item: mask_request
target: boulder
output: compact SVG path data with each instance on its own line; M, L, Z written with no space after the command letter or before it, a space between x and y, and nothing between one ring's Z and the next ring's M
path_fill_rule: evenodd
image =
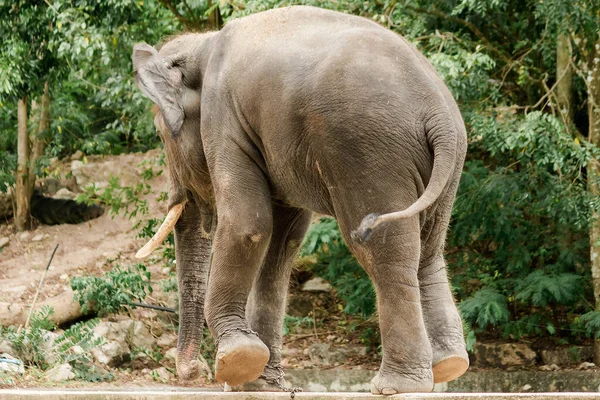
M473 348L474 360L474 365L478 366L499 367L524 366L535 365L536 361L537 355L528 345L520 343L487 344L485 343L476 343Z
M173 374L164 367L159 367L159 368L152 370L150 373L153 379L158 380L166 381L170 380L174 378L174 374Z
M7 340L1 340L0 343L0 354L5 353L10 354L14 354L14 350L11 343Z
M593 356L593 346L572 346L570 347L565 347L547 350L543 350L540 352L541 358L543 363L548 365L555 364L564 366L574 364L578 364L584 361L592 360Z
M95 348L91 350L92 355L97 362L101 364L113 367L117 366L128 360L130 357L130 351L129 347L125 344L117 341L109 341L101 346Z
M329 283L320 277L316 277L309 280L303 284L302 289L303 291L314 292L328 292L332 289Z
M577 369L582 370L587 370L596 368L596 366L594 363L590 362L582 362L577 368Z
M77 150L76 152L71 155L71 160L82 160L84 156L84 154L81 150Z
M58 361L58 354L56 350L56 341L61 335L57 333L48 331L43 333L43 338L44 342L43 343L45 357L47 362L52 365Z
M123 320L117 322L101 321L94 329L95 335L102 337L109 341L115 341L119 343L123 346L128 346L128 337L132 334L133 320Z
M291 316L298 317L304 317L308 316L313 309L313 304L310 294L300 294L298 295L290 295L289 298L287 308L287 314Z
M6 246L10 243L10 239L7 237L1 237L0 240L0 249L1 249Z
M323 343L314 343L304 350L304 354L308 356L313 364L318 365L330 365L330 355L329 351L330 347L329 344Z
M36 235L31 239L31 242L39 242L46 239L50 237L48 234L40 233Z
M66 188L61 188L51 197L54 199L61 199L70 200L74 199L77 195Z
M67 363L65 363L56 366L48 371L46 372L45 376L47 380L54 382L62 382L70 380L75 379L75 374L73 373L71 365Z
M7 373L24 374L24 367L22 361L6 353L2 353L0 356L0 372Z
M165 358L170 359L176 361L177 359L177 348L175 347L171 348L165 353Z
M161 335L157 342L158 345L161 346L167 347L171 347L177 344L177 336L172 334L164 333L165 334Z
M132 347L139 347L143 348L150 349L156 344L156 340L152 334L147 326L143 322L139 321L134 321L133 326L132 334L130 344Z

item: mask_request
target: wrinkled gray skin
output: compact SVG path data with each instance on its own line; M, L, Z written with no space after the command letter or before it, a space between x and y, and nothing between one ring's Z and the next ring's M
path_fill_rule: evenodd
M281 330L292 261L309 224L312 211L336 217L345 240L375 284L384 355L380 370L372 382L373 393L429 391L433 388L432 366L451 357L466 359L461 321L450 292L442 253L452 207L466 151L466 135L460 113L448 90L423 56L399 36L366 19L309 7L291 7L260 13L228 23L220 32L181 35L165 43L159 51L143 43L134 49L134 68L139 88L159 106L154 120L165 146L171 178L170 206L189 200L176 227L177 266L179 275L181 322L178 351L178 373L185 379L197 375L196 359L204 316L224 355L241 342L246 347L267 345L270 353L269 367L280 367ZM368 213L384 214L409 208L428 188L442 191L433 205L413 217L391 222L374 230L367 241L350 236ZM212 236L212 263L209 276L210 232ZM259 338L237 328L257 330ZM265 376L272 376L274 369L266 368ZM439 175L432 173L435 159Z

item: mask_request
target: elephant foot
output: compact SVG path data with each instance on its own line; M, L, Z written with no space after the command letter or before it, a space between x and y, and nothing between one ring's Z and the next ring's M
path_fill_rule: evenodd
M176 368L177 370L177 374L180 380L185 381L192 381L198 379L200 376L200 364L198 360L193 360L190 362L177 362Z
M434 363L433 368L434 383L438 383L449 382L459 377L465 373L469 366L469 360L466 354L462 355L450 355Z
M244 383L256 380L262 374L263 370L269 359L270 353L266 345L253 333L246 333L240 330L227 333L219 338L219 342L215 365L215 379L219 382L228 384L232 386L238 386Z
M426 392L431 392L433 389L433 378L430 370L423 370L422 375L415 371L411 371L411 373L406 375L397 373L382 373L381 371L371 380L371 393L378 395L391 395L403 393Z

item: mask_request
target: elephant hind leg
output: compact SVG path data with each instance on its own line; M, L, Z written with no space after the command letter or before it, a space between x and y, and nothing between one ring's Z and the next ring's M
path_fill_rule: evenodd
M449 382L464 374L470 365L464 339L462 320L456 307L447 277L446 266L443 254L443 249L450 218L454 195L458 181L459 172L453 187L439 202L432 215L428 215L422 231L422 256L419 268L419 282L423 315L429 339L432 349L432 363L435 383Z
M418 278L418 269L420 254L420 234L418 216L401 221L397 221L383 229L374 232L369 241L365 243L351 242L349 228L357 225L356 218L349 223L340 217L340 228L356 257L373 281L376 293L383 354L382 362L378 373L371 382L371 393L387 395L412 392L430 392L433 388L433 378L431 368L431 350L422 316Z

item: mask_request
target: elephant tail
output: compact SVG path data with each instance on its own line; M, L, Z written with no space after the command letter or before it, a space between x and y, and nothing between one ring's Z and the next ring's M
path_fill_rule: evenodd
M430 117L425 119L425 130L428 142L432 148L434 157L431 176L428 184L423 194L410 206L404 210L383 214L372 213L363 218L358 229L351 233L351 238L359 242L367 241L375 228L384 223L409 218L418 214L432 205L440 196L454 172L457 156L457 139L458 133L453 123L453 118L447 107L442 105L443 110L437 109L430 113Z

